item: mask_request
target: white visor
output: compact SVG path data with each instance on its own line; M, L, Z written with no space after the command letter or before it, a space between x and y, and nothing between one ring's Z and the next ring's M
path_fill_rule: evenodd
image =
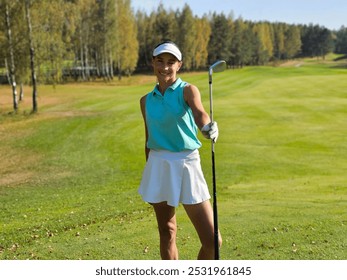
M182 55L178 47L171 43L165 43L158 46L158 47L154 49L153 53L153 57L155 57L163 53L169 53L173 55L180 61L182 61Z

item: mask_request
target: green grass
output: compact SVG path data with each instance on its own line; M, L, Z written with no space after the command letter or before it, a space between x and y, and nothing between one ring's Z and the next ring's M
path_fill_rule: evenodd
M26 98L18 114L8 114L11 110L11 96L9 87L0 87L0 259L159 259L156 222L152 209L139 198L137 190L144 165L144 129L139 107L139 98L151 90L155 81L154 77L136 76L121 82L65 85L55 87L43 86L39 87L39 114L30 116L30 89L26 88ZM347 92L345 79L347 70L330 60L324 62L312 60L300 61L300 67L251 67L214 74L214 112L220 128L220 137L216 146L216 164L219 210L219 221L224 243L221 252L221 259L347 259L347 252L347 142ZM198 238L181 205L177 210L178 220L178 246L181 259L194 259L199 249ZM203 102L208 110L208 86L206 73L183 74L182 78L198 86L202 94ZM200 152L207 181L211 182L210 144L205 139Z

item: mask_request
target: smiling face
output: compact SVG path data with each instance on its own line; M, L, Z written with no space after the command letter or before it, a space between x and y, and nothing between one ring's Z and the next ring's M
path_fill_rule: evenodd
M182 65L182 62L178 61L176 57L174 55L167 53L163 53L153 58L152 63L155 75L157 76L159 84L163 83L165 84L169 84L169 85L175 82L176 80L176 75Z

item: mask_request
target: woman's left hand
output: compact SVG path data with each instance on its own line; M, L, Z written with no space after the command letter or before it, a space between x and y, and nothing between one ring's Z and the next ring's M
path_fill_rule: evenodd
M214 121L214 122L209 123L205 125L201 128L201 131L204 137L208 139L212 139L215 143L216 142L219 135L219 132L217 122Z

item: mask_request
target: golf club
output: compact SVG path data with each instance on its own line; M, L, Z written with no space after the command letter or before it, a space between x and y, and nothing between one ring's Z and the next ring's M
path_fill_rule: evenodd
M211 140L212 162L212 169L213 191L213 207L214 229L214 238L215 256L215 260L219 260L219 234L218 223L217 200L216 178L215 173L215 157L214 144L215 144L214 140ZM223 60L219 60L209 67L209 87L210 109L210 118L212 123L213 121L213 108L212 87L212 77L213 73L222 72L226 69L226 62Z

